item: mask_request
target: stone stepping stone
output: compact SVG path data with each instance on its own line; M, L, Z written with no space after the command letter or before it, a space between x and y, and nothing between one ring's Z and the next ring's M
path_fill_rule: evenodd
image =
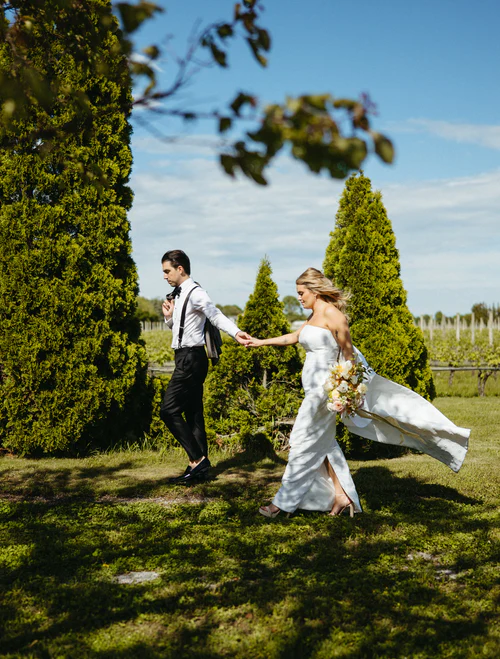
M120 584L135 584L147 582L157 579L161 575L157 572L151 571L135 571L116 576L113 580Z

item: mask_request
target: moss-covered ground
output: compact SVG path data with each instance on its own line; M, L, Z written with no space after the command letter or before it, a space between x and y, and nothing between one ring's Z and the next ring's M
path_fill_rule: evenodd
M287 455L262 458L248 453L213 455L215 480L189 489L168 485L167 478L185 467L182 453L122 452L76 460L1 458L0 615L0 653L1 657L200 658L329 658L334 657L483 658L500 656L498 507L500 496L500 407L494 398L438 399L437 406L459 424L473 428L470 452L459 475L429 457L412 454L390 460L350 462L365 514L335 518L319 513L299 513L291 518L264 519L256 509L276 491ZM154 581L132 585L116 583L116 575L146 569L160 574Z

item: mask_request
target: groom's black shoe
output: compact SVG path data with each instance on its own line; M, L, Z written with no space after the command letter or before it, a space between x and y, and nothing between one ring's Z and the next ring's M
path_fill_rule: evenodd
M184 474L182 478L177 482L180 484L193 484L201 482L207 480L209 475L211 464L208 458L204 458L196 467L192 468L189 472Z
M186 476L188 474L191 472L192 468L188 465L182 475L170 478L168 480L169 483L174 484L181 482Z

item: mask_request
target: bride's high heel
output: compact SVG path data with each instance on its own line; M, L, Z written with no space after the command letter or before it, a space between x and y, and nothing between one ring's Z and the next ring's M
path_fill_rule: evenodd
M269 506L261 506L259 509L259 513L266 517L271 518L276 517L281 511L282 513L281 509L277 508L277 510L273 511L270 510ZM287 516L285 517L290 517L291 513L283 513Z
M329 514L332 516L338 516L342 514L346 509L349 509L350 517L353 518L354 516L354 504L352 501L348 501L350 502L344 506L337 511L335 513L332 507L332 510Z

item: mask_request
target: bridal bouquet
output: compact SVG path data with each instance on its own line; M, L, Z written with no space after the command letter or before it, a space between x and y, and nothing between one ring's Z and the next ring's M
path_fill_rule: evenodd
M362 405L367 391L367 387L363 381L367 379L367 375L364 365L359 362L351 362L349 360L343 363L337 363L331 367L329 376L324 386L328 399L327 407L330 411L351 416L356 412L356 409Z

